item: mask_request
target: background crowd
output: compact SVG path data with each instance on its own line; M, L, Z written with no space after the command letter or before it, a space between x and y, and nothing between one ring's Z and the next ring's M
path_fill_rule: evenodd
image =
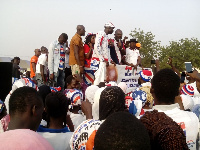
M86 28L82 25L77 25L77 31L68 44L68 37L66 33L62 33L55 41L50 44L49 49L43 46L39 49L35 49L35 55L31 58L30 65L30 73L28 72L24 75L20 75L20 70L19 66L20 58L16 56L13 60L13 85L5 100L0 101L0 137L2 149L92 149L109 149L117 149L121 150L134 149L189 149L194 150L199 149L200 89L200 74L194 69L192 73L185 72L185 76L178 71L174 66L171 57L166 63L172 68L159 70L159 60L155 61L156 70L153 72L149 69L144 69L139 72L138 85L136 89L127 94L127 86L125 82L117 83L117 77L120 70L116 71L116 65L125 65L129 66L134 70L145 67L141 63L140 50L141 44L135 39L128 40L120 29L115 30L114 39L110 39L108 35L114 32L115 27L110 21L104 25L104 31L100 31L96 34L92 33L88 33L83 42L81 36L85 36Z

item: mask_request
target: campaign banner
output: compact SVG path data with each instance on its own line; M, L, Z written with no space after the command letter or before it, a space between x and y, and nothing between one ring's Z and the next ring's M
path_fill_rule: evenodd
M118 77L117 84L119 84L121 82L125 82L127 86L127 94L134 90L139 86L138 84L139 72L143 70L142 69L141 67L137 67L137 69L136 71L133 67L125 65L116 65L116 66L118 73Z

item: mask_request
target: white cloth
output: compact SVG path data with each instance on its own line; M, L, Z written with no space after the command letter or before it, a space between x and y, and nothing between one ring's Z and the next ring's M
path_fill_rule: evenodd
M196 85L196 81L193 83L188 84L186 85L191 85L194 89L194 97L198 96L199 98L200 96L200 94L197 89Z
M41 132L36 132L39 134L47 140L52 146L55 150L70 150L70 139L73 133L74 132L61 133L57 133Z
M81 114L76 114L72 113L71 112L70 117L74 126L74 129L76 129L82 122L86 120L86 116L84 116Z
M105 32L101 31L96 34L96 35L94 48L91 61L91 69L93 70L97 70L98 68L99 61L100 62L106 61L110 62L110 50L108 46L108 37Z
M197 137L199 130L199 121L197 117L194 113L186 111L181 110L180 111L179 106L176 102L176 104L168 105L157 105L152 108L155 109L159 111L159 112L163 112L168 116L172 118L175 122L180 125L186 135L186 141L188 146L190 150L196 150L196 145Z
M105 88L106 87L101 87L103 88L99 88L95 93L94 98L94 104L92 106L92 113L93 119L98 120L99 118L99 101L101 93Z
M95 85L92 85L88 87L87 88L85 91L85 99L87 99L92 105L94 102L94 96L95 92L99 89L99 87Z
M99 67L99 69L95 72L95 76L94 85L99 85L100 82L104 82L106 78L106 63L104 62L100 62Z
M65 66L66 68L70 68L69 61L69 54L65 54ZM66 51L68 51L68 48L66 48Z
M121 53L117 44L118 43L115 39L114 41L114 45L117 56L119 63L121 63Z
M43 65L44 67L44 74L47 74L47 67L48 63L47 62L47 58L46 54L41 54L38 58L38 60L36 66L36 73L37 73L41 74L40 67L40 65Z
M126 62L131 63L129 64L133 63L131 64L136 65L137 63L138 58L140 55L139 50L136 49L132 50L129 48L127 48L126 51Z

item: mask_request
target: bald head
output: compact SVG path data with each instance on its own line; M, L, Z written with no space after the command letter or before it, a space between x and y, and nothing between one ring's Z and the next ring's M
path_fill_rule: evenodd
M114 36L115 34L115 40L118 41L120 40L118 39L122 39L122 35L123 35L122 31L119 29L116 30Z
M85 34L85 27L82 25L77 25L77 34L81 35L79 36L84 36Z
M35 52L35 56L39 57L41 53L40 49L35 49L34 52Z

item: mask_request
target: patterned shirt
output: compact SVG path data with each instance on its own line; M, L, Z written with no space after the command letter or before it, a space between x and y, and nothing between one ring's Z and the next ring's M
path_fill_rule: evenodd
M60 45L60 58L59 69L62 70L66 67L64 67L65 61L65 52L63 46L64 45Z

